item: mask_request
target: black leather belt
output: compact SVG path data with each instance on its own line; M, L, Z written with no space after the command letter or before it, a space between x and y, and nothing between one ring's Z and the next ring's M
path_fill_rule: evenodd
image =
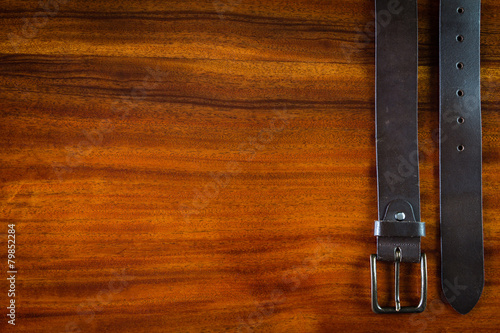
M440 17L440 168L441 216L441 261L442 287L446 298L453 308L460 313L465 314L475 306L481 295L484 283L484 262L482 218L482 154L481 131L480 60L480 0L441 0Z
M376 135L379 220L375 222L375 236L377 236L377 254L371 256L372 296L372 310L377 313L389 313L420 312L425 309L427 295L426 255L420 251L420 238L425 235L425 224L420 221L420 194L419 183L417 122L418 84L418 61L417 0L400 1L388 0L376 0L377 23L376 28ZM401 262L421 263L421 298L418 306L410 307L401 307L399 297L399 267ZM395 262L395 307L380 307L377 298L377 283L376 264L377 260Z

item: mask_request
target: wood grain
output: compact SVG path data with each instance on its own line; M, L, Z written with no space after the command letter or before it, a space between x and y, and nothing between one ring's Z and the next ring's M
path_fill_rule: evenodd
M371 313L369 255L375 252L373 221L377 216L374 130L374 67L373 2L364 0L192 1L70 1L50 2L46 22L38 1L3 1L0 16L0 126L2 271L6 271L7 223L17 224L17 326L7 325L8 283L0 282L1 331L42 332L329 332L347 329L354 331L495 331L500 323L500 258L497 251L500 246L500 140L500 53L500 2L482 0L482 90L484 162L484 220L486 283L482 299L468 316L458 315L440 299L438 146L432 137L438 127L438 1L419 0L419 124L422 212L428 231L422 246L429 259L429 306L424 314L388 316ZM418 300L418 267L405 267L404 304ZM380 265L380 301L391 303L391 267Z

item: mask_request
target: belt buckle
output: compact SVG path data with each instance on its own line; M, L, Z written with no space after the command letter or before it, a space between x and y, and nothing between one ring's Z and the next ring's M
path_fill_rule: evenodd
M419 313L424 311L427 301L427 261L426 254L422 253L420 261L421 271L421 295L419 304L416 306L409 306L401 307L400 303L399 286L400 285L399 281L401 257L401 252L398 247L395 251L395 307L381 307L378 302L377 289L377 270L376 270L377 254L372 254L370 258L371 280L371 287L372 309L375 313Z

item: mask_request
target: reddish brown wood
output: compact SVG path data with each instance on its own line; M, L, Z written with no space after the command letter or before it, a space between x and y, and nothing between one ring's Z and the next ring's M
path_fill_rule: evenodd
M382 331L494 331L499 326L500 266L499 174L500 78L498 2L482 0L482 65L484 172L484 220L486 283L480 303L469 315L461 316L440 300L438 147L432 136L438 125L438 1L419 1L420 62L419 73L419 123L422 213L428 232L422 246L429 259L429 305L425 313L417 315L374 315L370 308L369 254L374 253L373 221L377 216L374 129L374 33L362 33L372 21L373 1L255 1L117 1L67 1L34 31L23 31L24 18L42 17L38 2L5 1L0 18L0 61L1 257L0 271L7 272L7 223L17 224L17 327L7 325L8 282L0 282L1 331L44 332L283 332ZM418 267L404 265L404 304L418 300ZM380 265L380 302L392 302L391 267ZM7 34L17 34L23 38L15 49Z

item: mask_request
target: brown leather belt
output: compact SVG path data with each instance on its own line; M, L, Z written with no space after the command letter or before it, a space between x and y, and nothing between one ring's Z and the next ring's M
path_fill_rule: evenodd
M484 282L484 268L482 210L482 171L480 64L480 0L441 0L440 19L440 144L441 265L442 286L445 297L455 310L463 314L469 312L477 303L482 293Z
M421 237L425 235L425 224L420 221L420 190L419 183L417 118L418 106L418 42L417 1L376 0L377 23L376 27L376 135L379 220L375 222L375 236L377 236L377 254L371 256L372 295L372 310L377 313L397 313L420 312L425 310L427 295L426 255L421 253L420 244ZM401 262L421 263L421 299L417 306L401 307L399 297L399 267ZM395 262L395 307L380 307L377 298L377 283L376 264L377 260Z

